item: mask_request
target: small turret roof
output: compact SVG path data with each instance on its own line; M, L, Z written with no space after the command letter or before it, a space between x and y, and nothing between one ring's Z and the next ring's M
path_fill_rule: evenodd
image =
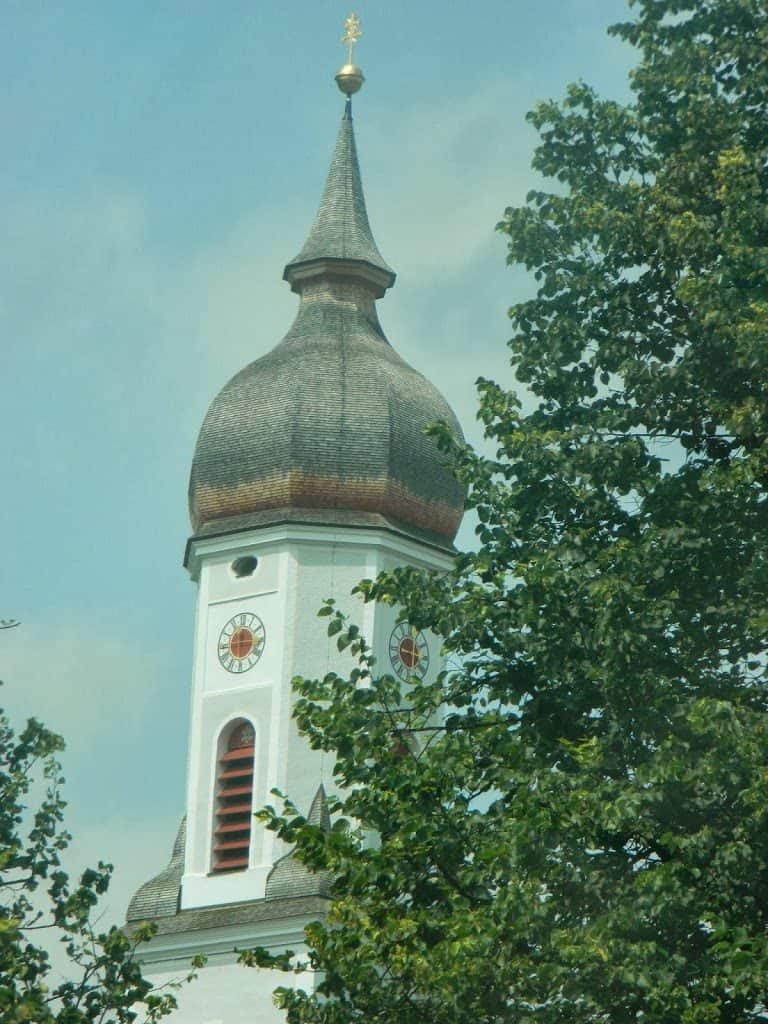
M126 918L128 922L147 920L176 914L178 911L181 880L183 872L186 835L186 814L182 819L175 840L170 862L163 871L142 885L132 898L129 904Z
M384 260L373 237L368 218L362 185L351 111L351 100L347 99L328 176L317 215L302 250L285 267L284 278L293 285L301 270L306 271L308 265L318 261L338 260L362 263L380 272L384 289L392 286L396 275Z
M296 858L296 848L277 860L269 874L266 882L265 899L271 900L289 897L293 898L316 895L325 896L330 895L331 879L326 872L315 872ZM322 829L327 834L331 829L330 816L325 789L321 783L314 797L306 819L306 823Z

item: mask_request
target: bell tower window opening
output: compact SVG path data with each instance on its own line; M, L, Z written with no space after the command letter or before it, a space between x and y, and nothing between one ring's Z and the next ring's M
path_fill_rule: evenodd
M258 566L258 558L255 556L242 556L232 561L231 568L236 578L245 578L254 575Z
M219 748L220 752L218 757L212 859L212 872L217 873L244 869L248 866L252 823L255 740L254 727L248 722L240 720L230 727L226 740Z

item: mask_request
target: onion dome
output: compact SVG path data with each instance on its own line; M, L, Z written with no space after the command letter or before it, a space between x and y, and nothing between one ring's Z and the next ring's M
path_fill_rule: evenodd
M186 815L181 821L174 844L170 862L162 872L142 885L133 896L128 907L126 919L129 923L176 915L179 908L180 890L183 871L186 835Z
M450 547L462 516L464 493L425 427L443 420L459 440L462 436L457 419L438 389L394 352L378 321L376 302L395 282L395 274L381 256L368 222L348 97L319 211L301 252L285 266L284 278L301 298L296 320L286 336L271 352L245 367L218 393L205 418L194 454L189 491L192 527L199 537L278 522L321 522L386 526Z
M297 859L295 848L276 861L267 878L265 896L267 900L311 895L330 896L331 877L326 872L315 872ZM331 829L330 815L324 787L321 783L314 797L306 820L308 824L320 828L328 834Z

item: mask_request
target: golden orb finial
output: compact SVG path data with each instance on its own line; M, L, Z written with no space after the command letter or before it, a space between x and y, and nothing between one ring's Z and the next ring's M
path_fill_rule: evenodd
M360 21L352 11L345 21L345 32L340 41L348 45L348 61L339 71L335 77L339 89L349 97L360 90L365 79L362 70L354 63L353 56L354 46L363 33L360 27Z

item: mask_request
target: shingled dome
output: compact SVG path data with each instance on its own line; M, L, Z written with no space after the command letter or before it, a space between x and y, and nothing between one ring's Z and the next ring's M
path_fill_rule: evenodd
M199 435L190 479L190 509L193 528L198 534L209 534L275 519L306 518L306 510L334 513L382 518L392 525L415 529L449 545L455 535L463 510L463 493L434 442L423 430L440 419L461 439L460 426L444 398L426 378L412 368L392 349L379 324L375 302L393 283L396 276L382 258L371 233L364 200L348 101L318 216L300 254L286 266L284 276L301 298L296 320L284 339L271 352L242 369L222 390L211 405Z

